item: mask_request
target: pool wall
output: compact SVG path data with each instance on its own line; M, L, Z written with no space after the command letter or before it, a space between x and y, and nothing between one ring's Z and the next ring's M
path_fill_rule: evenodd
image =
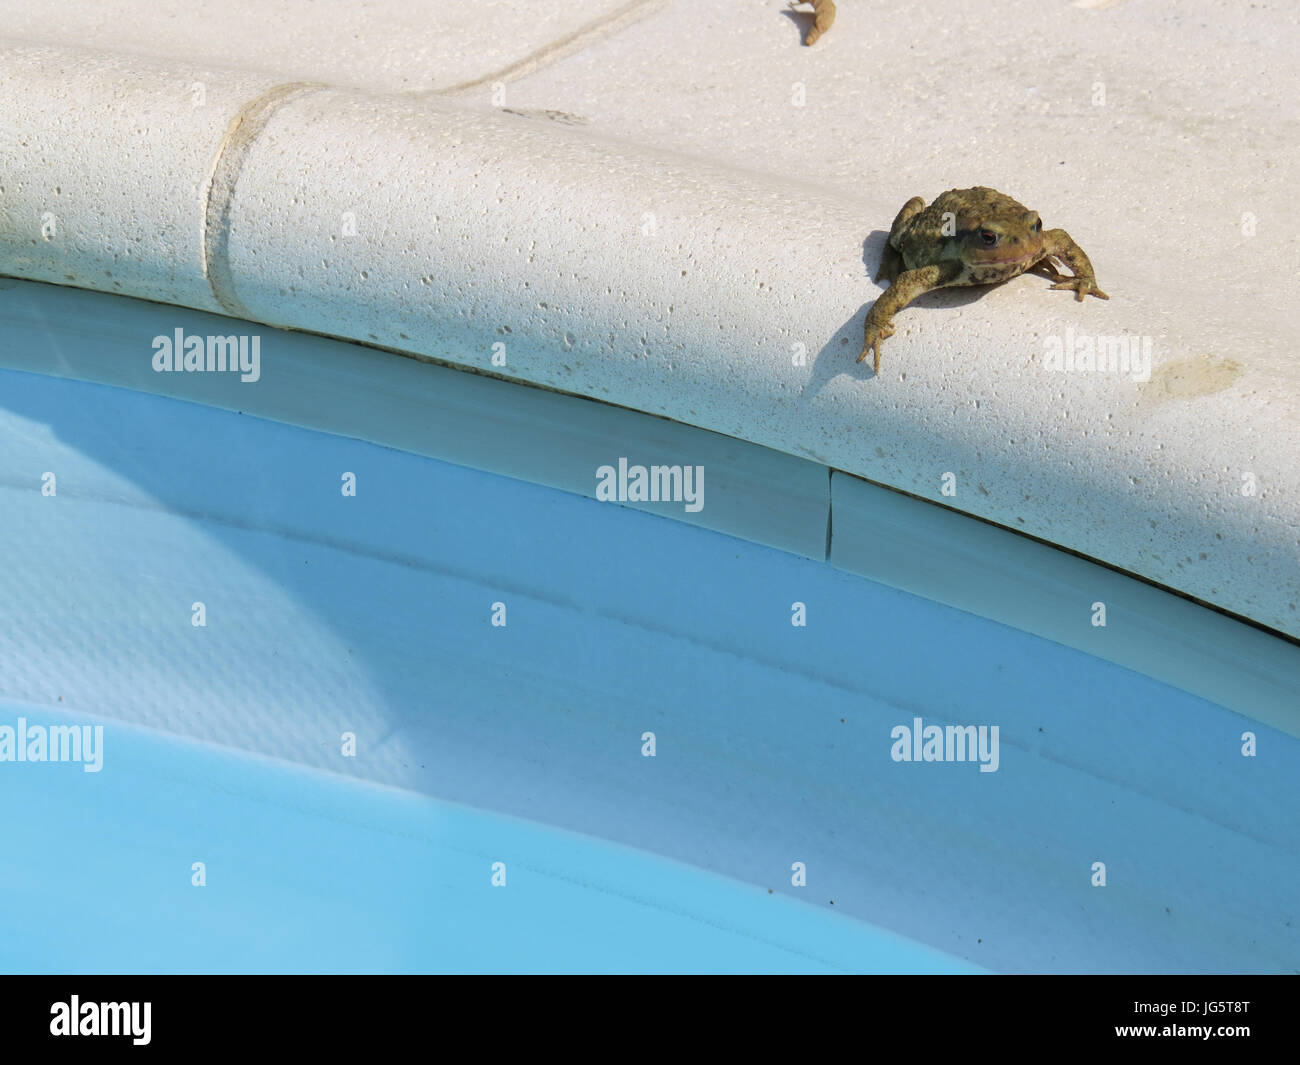
M595 498L601 469L629 455L648 463L704 466L704 506L693 512L682 503L625 501L626 505L816 560L1048 639L1170 684L1300 737L1300 648L1292 642L1193 603L1171 592L935 504L880 487L817 463L642 413L393 356L385 352L284 330L261 329L261 377L253 387L230 373L155 373L148 341L159 330L204 336L244 327L221 317L55 286L0 281L0 321L5 331L0 367L125 387L363 440ZM91 344L83 342L107 321L114 324ZM1106 624L1096 625L1098 602L1106 605Z

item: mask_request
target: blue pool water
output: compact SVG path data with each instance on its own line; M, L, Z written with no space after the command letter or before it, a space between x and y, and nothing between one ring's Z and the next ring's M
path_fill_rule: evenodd
M415 971L708 972L969 971L974 967L854 920L627 848L404 792L116 724L106 728L104 768L92 774L75 765L13 764L0 774L4 879L0 884L0 970L26 972L408 972ZM0 704L0 721L72 722L13 704ZM194 886L194 862L202 862L206 884Z
M0 370L0 726L53 716L105 726L104 767L0 763L0 969L55 971L764 970L1294 971L1300 958L1294 891L1300 860L1294 789L1300 741L1168 686L1058 645L809 561L661 518L345 438L116 388ZM892 728L923 721L999 726L999 769L892 761ZM207 886L190 885L192 862L206 862ZM1240 756L1244 731L1258 735L1256 757ZM792 603L806 604L808 625L791 626ZM342 474L356 474L357 496L340 494ZM495 861L505 862L506 886L490 883ZM495 603L506 606L507 626L492 626Z

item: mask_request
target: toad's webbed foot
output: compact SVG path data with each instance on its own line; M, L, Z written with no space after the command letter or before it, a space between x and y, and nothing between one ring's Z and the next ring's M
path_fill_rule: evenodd
M882 341L894 333L893 318L895 314L925 292L951 284L962 272L962 263L955 261L947 262L903 271L877 300L866 316L864 331L864 345L857 362L865 361L869 353L874 355L873 368L875 373L879 373Z

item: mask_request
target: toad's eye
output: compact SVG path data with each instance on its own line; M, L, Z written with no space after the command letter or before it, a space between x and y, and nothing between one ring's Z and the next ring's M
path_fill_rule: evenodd
M1041 232L1042 228L1042 223L1041 218L1036 220L1033 228L1035 232Z
M990 247L994 246L997 242L997 234L990 230L981 228L979 236L983 244Z

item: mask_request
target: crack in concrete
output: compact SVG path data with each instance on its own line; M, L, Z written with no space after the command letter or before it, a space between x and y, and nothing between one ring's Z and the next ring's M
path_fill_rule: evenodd
M460 95L485 85L517 79L569 56L645 18L666 6L670 0L632 0L616 10L594 20L536 50L524 58L496 71L447 88L417 91L411 95L419 96L446 95Z
M230 216L236 185L252 147L277 110L290 101L331 87L319 82L287 82L271 88L243 106L227 127L205 180L201 197L203 205L200 238L202 270L216 303L229 315L250 320L254 317L237 295L230 260ZM521 77L574 53L665 7L670 0L631 0L623 6L588 23L500 70L445 89L422 90L405 95L418 97L462 94L486 84Z
M289 82L273 87L244 105L230 122L214 157L205 182L202 195L203 209L200 238L203 276L207 280L214 298L228 315L251 320L253 315L237 296L229 258L230 244L230 215L236 185L252 146L277 110L291 100L327 88L324 84L307 82Z

